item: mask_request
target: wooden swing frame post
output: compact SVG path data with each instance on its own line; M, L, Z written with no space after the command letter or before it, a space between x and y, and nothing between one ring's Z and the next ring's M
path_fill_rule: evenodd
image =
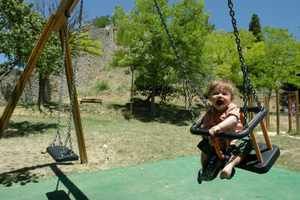
M27 82L36 66L37 61L41 54L52 32L60 31L64 29L67 22L67 18L66 15L70 14L79 1L80 0L61 0L60 4L55 14L51 15L30 55L25 68L18 81L11 95L0 119L0 137L2 137L4 131L7 127L10 119L16 106L18 101L21 96ZM71 56L71 52L67 41L66 44L66 76L68 84L70 99L71 97L74 103L72 108L73 114L73 118L76 131L78 145L81 163L88 163L84 138L83 135L80 113L78 104L76 88L72 82L73 73ZM74 92L70 93L71 89Z
M267 146L268 150L272 150L273 148L268 132L267 126L266 123L266 119L264 119L260 122L260 126L262 131L266 146ZM250 136L256 155L257 158L260 163L264 162L260 148L256 139L255 134L253 131L251 134L250 132ZM249 102L249 106L253 106L253 96L252 96L248 99ZM253 119L253 113L249 113L250 120L251 119Z
M279 89L277 89L275 90L276 94L276 132L278 136L280 133L280 96Z
M258 144L254 132L251 132L250 134L250 138L251 142L256 154L256 156L259 162L262 163L263 161L262 155ZM253 96L251 96L248 98L249 106L253 106ZM253 119L253 113L249 113L249 116L250 120Z
M293 95L292 92L289 91L288 94L288 132L292 132L292 125L293 127L292 120L292 99Z

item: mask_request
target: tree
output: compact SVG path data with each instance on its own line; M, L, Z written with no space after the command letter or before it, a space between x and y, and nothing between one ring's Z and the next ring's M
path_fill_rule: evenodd
M263 41L263 35L261 29L260 20L257 14L253 14L249 25L249 31L253 33L253 34L256 38L257 43L258 42Z
M1 22L2 28L0 32L0 37L4 42L0 44L1 53L5 54L8 60L3 66L8 70L16 67L22 70L34 46L35 42L39 36L40 32L46 21L41 15L32 10L32 5L26 4L25 2L17 0L10 0L6 1L1 1L0 4ZM37 63L37 67L39 74L40 85L39 90L39 96L38 101L39 103L47 101L45 89L47 86L48 75L54 70L62 64L58 60L61 51L57 37L52 36L49 41Z
M2 66L0 71L9 71L15 67L22 67L26 61L27 58L34 44L33 42L36 38L42 26L43 21L41 17L36 13L31 12L31 7L27 4L20 0L9 0L5 1L0 1L0 41L1 39L0 48L0 53L5 55L7 60Z
M215 31L207 37L202 57L203 62L210 67L210 73L211 79L225 79L230 80L236 85L238 89L242 92L243 76L241 66L234 36L233 34L221 31ZM248 61L249 61L248 56L254 44L255 38L250 32L241 29L239 33L243 55L246 59L246 63L250 69L249 68L250 75L252 72L252 67L250 67Z
M0 1L0 37L1 41L0 48L0 53L4 54L7 59L7 61L1 65L1 70L4 76L8 74L12 69L16 68L22 71L28 58L34 44L44 23L43 18L37 13L31 10L32 6L27 4L20 0L9 0L7 1ZM53 54L52 50L49 55Z
M137 0L134 8L127 16L120 7L116 9L113 17L113 21L116 25L118 32L117 39L118 43L122 46L114 58L116 64L124 66L125 65L134 67L137 72L137 77L135 81L136 88L150 99L152 111L154 112L155 95L159 95L164 99L162 91L166 88L173 88L186 75L190 78L199 81L203 81L202 77L205 73L200 60L205 37L208 33L210 29L208 25L208 17L203 10L204 5L200 1L188 0L176 3L172 8L165 0L160 0L159 2L167 24L174 39L175 43L180 51L180 58L182 62L178 62L172 50L167 36L161 24L159 16L156 11L152 0ZM185 62L188 69L183 69L181 63Z
M268 67L271 78L275 81L272 82L274 83L272 89L280 87L284 83L292 83L296 73L299 68L299 64L297 63L299 58L299 44L293 36L285 29L280 29L276 28L266 27L264 30L265 39L266 47L266 63Z
M209 69L210 75L209 73L210 79L226 79L231 80L236 83L239 81L236 80L238 73L233 73L236 69L233 68L233 63L238 62L237 58L236 49L235 45L230 33L219 31L213 32L207 37L203 51L202 57L202 61Z
M16 66L25 66L28 57L32 50L36 40L37 40L41 31L47 20L46 18L32 9L33 5L30 5L20 0L10 0L6 1L0 1L0 37L1 41L0 48L0 53L4 54L9 60L1 67L6 70L13 68ZM62 69L63 63L60 41L57 34L52 34L47 43L37 63L37 70L39 74L39 94L38 103L40 105L49 102L47 90L50 75L56 75ZM78 56L81 51L95 54L100 53L100 42L93 42L86 33L80 33L76 32L76 27L71 26L69 40L73 56ZM45 2L44 6L48 6L49 9L43 8L49 11L48 13L43 12L42 15L49 15L53 12L50 10L55 8L54 4L47 5Z
M117 60L121 63L126 63L137 71L137 77L135 81L135 85L138 91L147 96L151 99L151 110L153 114L155 112L154 107L156 92L160 90L163 86L163 77L167 77L168 68L164 67L164 63L159 61L163 61L163 51L166 51L166 44L163 40L164 34L160 30L160 24L154 9L153 1L141 1L136 1L136 6L130 14L126 18L120 19L114 18L118 24L117 27L118 32L120 32L117 36L117 40L119 44L123 45L122 49L123 53L115 54L120 56ZM122 17L122 13L119 8L118 14ZM125 28L124 24L128 25Z
M97 27L99 28L103 28L108 25L111 24L111 20L110 16L106 15L108 16L104 16L98 17L97 18L93 20L93 24Z
M268 96L270 96L273 90L278 91L284 84L292 84L299 85L299 81L295 75L299 69L298 58L299 60L299 44L294 37L289 34L287 30L269 27L265 27L263 30L264 37L264 41L262 42L255 43L246 55L248 63L251 79L256 87L266 91Z
M214 28L214 26L209 24L208 20L209 18L208 14L204 12L204 1L190 0L182 1L174 4L173 8L169 17L173 17L173 20L170 21L170 30L173 35L174 40L179 52L182 62L178 62L178 59L174 59L175 62L172 65L174 66L176 74L176 80L190 79L194 86L191 86L191 89L201 92L201 88L206 87L208 81L210 77L211 72L210 71L211 68L203 63L202 56L206 40L209 34ZM166 18L166 22L170 19ZM184 67L182 63L185 65Z
M289 80L290 84L294 85L295 87L299 89L300 87L300 44L298 41L297 46L297 54L295 59L294 68L294 76L291 76Z

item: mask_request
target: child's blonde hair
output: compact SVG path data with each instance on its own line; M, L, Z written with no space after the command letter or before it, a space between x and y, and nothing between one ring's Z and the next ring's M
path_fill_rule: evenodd
M219 89L219 88L228 92L231 94L231 100L235 99L234 98L234 87L231 81L227 80L214 80L216 81L212 81L208 86L206 94L207 97L211 96L213 92L217 89Z

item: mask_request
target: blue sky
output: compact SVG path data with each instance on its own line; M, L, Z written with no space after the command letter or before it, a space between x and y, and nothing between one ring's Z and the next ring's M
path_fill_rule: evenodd
M260 18L260 22L262 26L270 26L278 28L283 28L288 29L290 33L296 37L299 42L300 40L300 0L287 0L283 1L277 0L239 0L241 1L234 0L235 7L237 20L239 28L243 28L248 29L249 22L253 13L257 14ZM120 5L127 11L134 7L135 0L84 0L85 17L86 16L88 20L97 16L111 15L113 11L115 6ZM215 25L217 29L221 29L226 31L230 31L232 30L230 18L228 12L227 4L227 0L205 0L205 10L211 15L210 22ZM3 58L0 54L0 64L2 60L3 62Z
M235 0L234 3L235 4L236 16L238 20L238 26L242 28L248 29L249 22L253 13L258 14L262 26L269 26L288 29L299 41L300 39L300 0L287 0L283 1L277 0L241 0L239 1ZM134 0L84 0L85 5L86 17L91 18L96 16L111 15L115 6L118 5L122 5L127 11L134 7ZM211 17L210 22L216 25L216 29L222 29L226 31L232 31L230 18L228 12L227 4L227 0L205 0L205 10L209 13Z

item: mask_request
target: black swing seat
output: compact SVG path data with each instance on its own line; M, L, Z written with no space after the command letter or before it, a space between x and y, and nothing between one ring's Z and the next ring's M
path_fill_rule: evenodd
M78 155L77 155L70 149L64 146L60 145L52 145L46 148L47 151L53 159L57 162L74 161L78 160L79 159Z
M259 148L262 155L262 162L259 162L256 155L253 149L249 154L245 155L243 160L238 166L239 168L251 171L257 173L262 174L268 172L278 158L280 154L280 150L276 145L272 145L272 150L269 150L266 145L262 143L258 143ZM224 132L217 136L217 137L225 139L241 139L249 135L259 123L263 120L267 113L267 110L263 107L253 107L248 109L247 111L257 113L254 117L249 123L247 128L245 128L237 134L238 133ZM209 136L209 132L208 129L200 128L201 124L194 123L190 130L192 134L205 136Z
M264 118L267 114L267 109L263 107L259 108L260 107L251 107L247 109L249 110L247 111L252 112L256 113L256 114L253 119L249 122L248 127L245 128L237 134L236 132L228 132L220 133L217 137L225 139L241 139L249 135L255 128ZM195 135L209 136L209 132L208 129L201 128L201 124L194 123L191 127L190 130L191 133Z
M278 158L280 154L280 150L279 149L276 145L272 145L272 150L270 150L268 149L266 144L260 143L258 143L262 156L262 162L258 161L257 157L254 150L253 150L243 158L243 161L236 167L246 170L260 174L267 173L271 168Z

